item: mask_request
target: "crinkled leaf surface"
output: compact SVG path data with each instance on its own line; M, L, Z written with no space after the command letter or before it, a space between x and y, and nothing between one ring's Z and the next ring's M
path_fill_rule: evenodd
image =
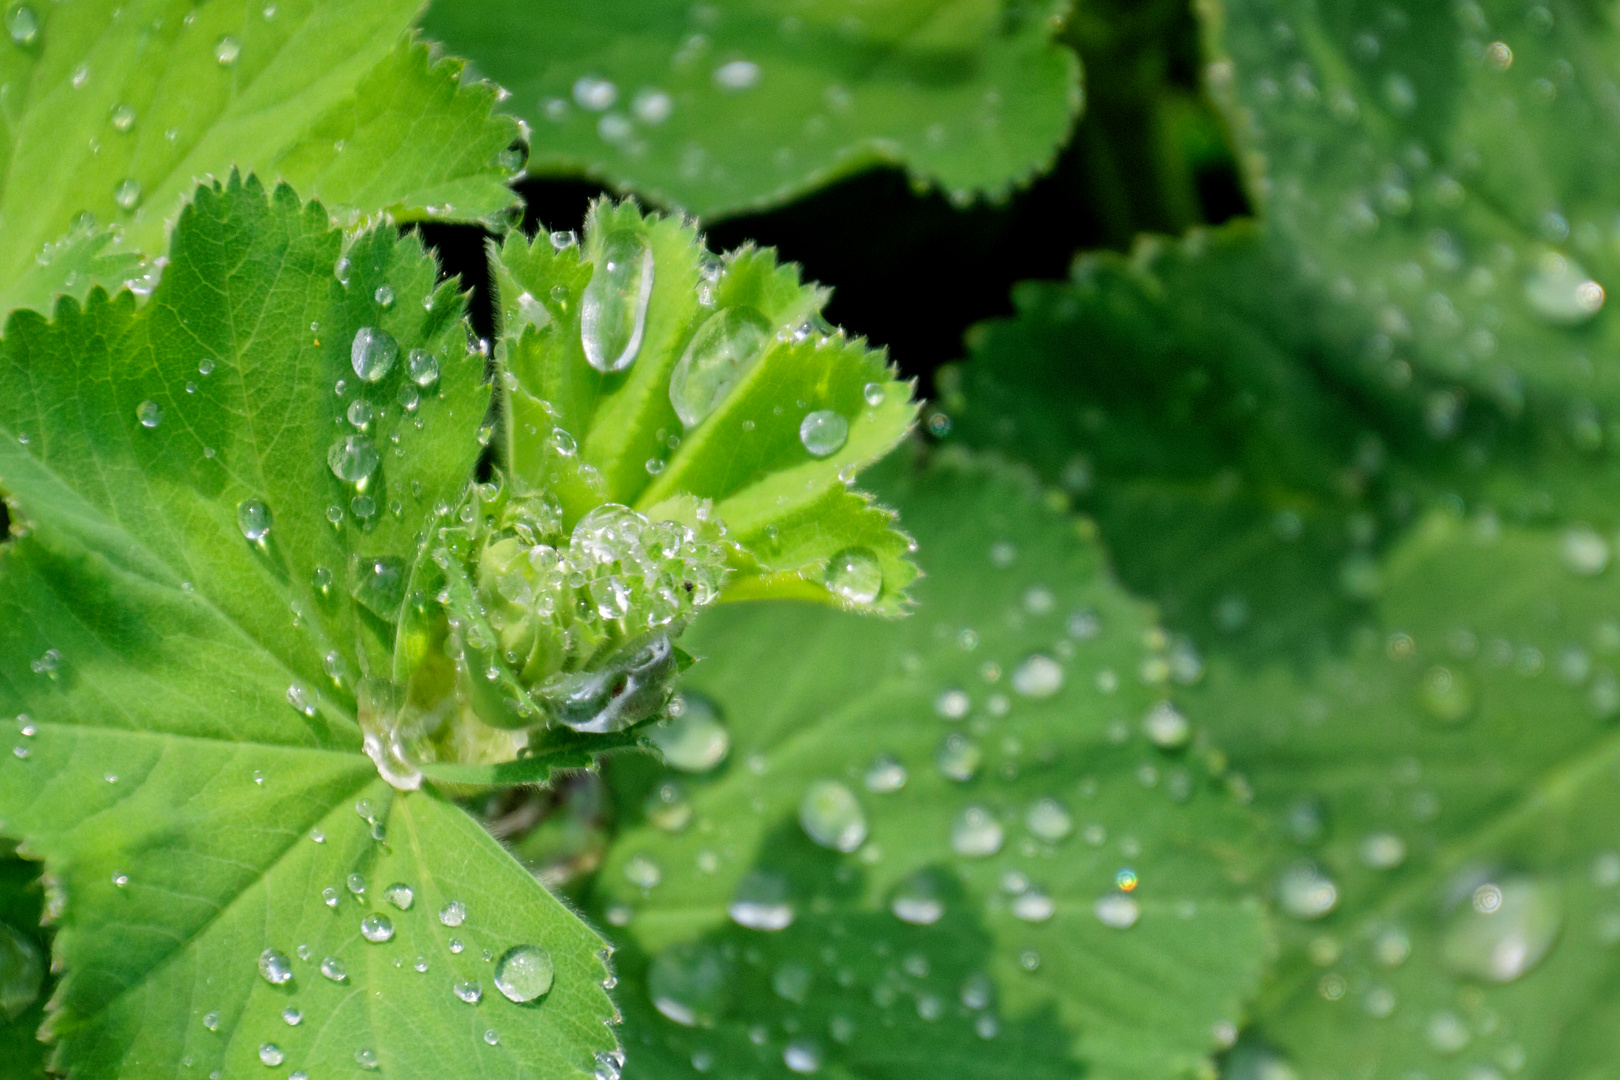
M1614 1073L1616 942L1620 940L1620 856L1612 823L1617 812L1616 667L1620 646L1615 574L1575 561L1565 532L1436 516L1390 554L1384 571L1389 590L1351 647L1306 669L1278 664L1254 674L1213 659L1208 681L1185 696L1188 714L1210 726L1251 784L1280 850L1273 895L1281 907L1312 917L1292 921L1278 975L1258 1011L1257 1030L1304 1078L1426 1076L1611 1077Z
M426 792L397 796L360 752L353 686L361 673L386 670L393 634L382 568L409 567L435 503L455 501L470 473L488 400L481 357L467 353L459 299L415 241L385 229L351 239L347 285L332 270L346 243L321 206L238 179L199 189L177 223L162 284L140 310L129 293L61 304L52 323L29 311L12 315L0 353L0 483L22 528L0 555L0 699L14 750L0 759L0 817L56 884L56 959L67 971L51 1007L57 1066L76 1078L173 1076L189 1062L201 1075L257 1073L275 1055L316 1077L361 1075L356 1053L373 1052L389 1076L527 1076L590 1072L593 1052L612 1048L598 939L456 807ZM551 950L557 982L540 1004L520 1008L493 991L484 957L524 942ZM378 380L362 383L351 366L351 344L363 326L392 336L402 355ZM354 436L381 456L362 490L335 477L328 450ZM439 356L440 380L420 389L403 372L411 348ZM274 516L267 534L250 542L238 516L256 499ZM272 986L256 968L265 948L287 956L292 980ZM393 939L374 945L359 933L368 912L392 919ZM466 1006L451 993L458 978L484 983L483 1004ZM452 898L467 906L462 927L442 926L436 914ZM408 911L382 897L397 881L415 890ZM329 955L348 969L341 984L319 973ZM371 406L364 432L345 417L359 400Z
M1108 578L1096 548L1020 474L957 459L885 485L918 535L926 569L913 618L890 624L804 606L739 607L708 617L690 637L707 656L687 681L730 725L731 756L710 775L688 779L620 761L619 788L632 807L649 790L647 819L621 833L604 866L596 904L619 930L622 1002L643 1040L628 1044L627 1077L686 1076L695 1061L726 1075L789 1075L814 1059L828 1075L865 1076L1165 1076L1197 1071L1257 983L1267 937L1259 907L1243 897L1230 856L1245 819L1210 772L1199 744L1167 751L1146 739L1142 725L1164 695L1164 635ZM819 842L801 824L807 790L823 783L842 785L844 811L810 811ZM748 890L772 879L782 891L762 899Z
M1403 382L1415 367L1511 405L1527 391L1550 390L1606 406L1616 397L1615 374L1600 358L1615 349L1617 323L1601 289L1615 285L1616 122L1608 75L1620 45L1610 13L1580 3L1312 3L1307 0L1210 0L1202 5L1212 58L1208 80L1233 119L1251 189L1272 229L1298 246L1299 273L1314 274L1377 321L1365 344L1365 361L1381 381Z
M45 248L84 214L118 230L113 251L159 255L164 247L164 231L199 176L225 176L233 166L283 178L338 213L356 215L386 210L400 218L493 222L514 200L505 183L518 166L500 158L519 133L510 119L490 115L496 91L488 85L463 85L456 61L430 62L428 50L405 36L418 5L400 0L237 0L196 6L188 0L90 0L67 7L34 1L8 7L9 38L0 49L5 154L0 206L0 307L48 309L53 294L66 291L82 300L93 283L115 286L130 274L123 261L87 260L78 246Z
M680 0L606 0L589 4L481 0L436 3L424 18L425 31L515 92L508 106L534 126L531 171L584 174L710 218L779 202L832 179L877 164L901 165L920 182L940 185L963 203L980 194L1001 195L1050 161L1080 106L1079 65L1070 50L1052 40L1070 5L1064 0L876 0L726 0L692 5Z
M593 206L581 245L509 237L495 259L502 309L507 461L515 479L554 491L570 520L605 501L628 505L652 517L692 521L704 501L738 546L726 595L735 599L785 595L896 615L917 572L908 557L912 542L894 526L894 515L849 487L858 471L882 457L902 438L916 416L912 393L882 353L827 327L820 315L828 290L801 283L796 265L778 266L772 251L746 247L719 259L706 255L700 237L677 217L641 214L634 204ZM590 281L605 266L608 240L639 237L652 267L638 352L624 370L604 373L587 362L582 335ZM681 365L694 361L710 325L739 317L755 320L750 357L708 413L688 425L676 410ZM839 592L827 586L833 557L853 550L868 558L881 581L868 590ZM843 426L843 436L811 450L802 432L813 415Z

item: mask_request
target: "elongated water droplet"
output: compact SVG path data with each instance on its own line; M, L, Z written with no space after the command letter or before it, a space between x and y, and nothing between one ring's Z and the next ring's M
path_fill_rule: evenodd
M823 409L809 412L801 422L799 433L801 443L809 453L818 458L827 457L843 447L848 438L848 420L833 410Z
M1603 306L1605 295L1603 288L1589 277L1585 269L1573 260L1559 253L1549 251L1541 254L1525 283L1525 297L1532 309L1547 321L1561 325L1577 325L1590 319Z
M351 434L333 443L328 452L327 459L330 469L340 480L358 484L370 477L380 463L381 455L371 439L363 435Z
M122 209L127 211L134 210L141 200L143 192L142 185L133 178L126 178L117 185L114 190L114 201Z
M351 365L356 374L365 382L373 383L381 380L391 369L398 355L398 343L387 331L371 327L362 327L356 332L351 345Z
M1459 902L1448 917L1441 942L1441 957L1447 967L1461 975L1499 983L1512 982L1537 965L1552 947L1562 926L1562 905L1556 888L1527 876L1515 875L1487 881L1476 886L1466 898Z
M144 428L155 429L161 424L163 417L163 408L155 402L150 400L144 400L137 406L136 415L138 421Z
M273 949L265 949L258 960L258 968L262 977L272 985L284 985L294 977L290 962L286 956Z
M250 498L239 505L237 515L238 526L243 536L248 540L256 543L261 541L270 533L273 523L273 515L268 505L258 498Z
M18 4L9 9L4 19L9 37L17 46L31 46L39 37L40 25L37 13L29 4Z
M882 593L883 575L879 560L868 548L845 548L830 558L825 577L825 583L830 591L851 603L864 606L874 603Z
M525 944L513 947L503 954L497 962L494 973L494 983L505 998L518 1003L530 1003L549 992L554 980L554 963L548 950L538 946Z
M771 326L765 316L751 307L730 307L718 312L699 327L671 375L669 389L670 401L685 427L693 428L712 412L763 353L770 339Z
M860 847L867 835L867 822L859 801L851 790L839 781L819 780L810 785L801 800L799 808L799 820L806 834L817 844L836 851L851 852Z
M220 37L214 47L213 54L218 64L223 67L233 66L239 59L241 51L241 44L236 38L228 35Z
M654 280L654 255L642 233L631 230L617 230L605 238L591 279L585 289L581 304L581 337L587 361L595 370L606 373L622 371L634 363L641 347Z
M1012 914L1017 918L1029 922L1043 922L1055 915L1056 903L1050 896L1041 890L1032 888L1014 898L1009 906Z

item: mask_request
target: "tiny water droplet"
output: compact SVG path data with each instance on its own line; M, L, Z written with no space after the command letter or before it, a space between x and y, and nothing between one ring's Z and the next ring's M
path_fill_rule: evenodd
M297 1026L302 1023L303 1015L299 1009L291 1006L284 1008L281 1014L283 1021L289 1026Z
M951 829L951 847L959 854L965 857L978 858L988 857L1000 850L1004 836L1003 829L988 810L979 806L969 806L960 814Z
M739 881L727 910L731 918L739 925L749 929L764 931L778 931L784 929L795 920L795 908L791 901L787 879L774 871L757 869L749 872Z
M1016 692L1026 697L1039 700L1054 696L1063 686L1066 678L1063 668L1049 656L1037 653L1026 658L1014 671L1011 677L1011 685Z
M1116 929L1127 929L1135 925L1140 915L1139 903L1131 897L1117 893L1109 893L1098 899L1093 906L1093 914L1103 925Z
M410 350L407 359L407 373L410 379L420 387L427 388L439 379L439 367L437 359L430 353L421 349Z
M464 1003L476 1005L482 1000L482 989L479 982L471 980L457 980L452 985L452 991L455 996Z
M126 104L120 104L113 109L110 118L111 125L120 133L127 133L133 128L136 118L136 112L132 107Z
M389 284L383 283L377 287L374 293L374 299L377 305L385 309L391 309L395 303L395 292Z
M1064 839L1071 834L1073 827L1072 817L1064 806L1052 798L1042 798L1030 806L1025 818L1025 824L1029 831L1041 839L1055 843Z
M143 192L142 185L133 178L126 178L116 185L113 196L116 204L122 209L128 211L135 209L141 200Z
M1337 885L1313 864L1301 862L1285 870L1278 880L1277 893L1283 911L1297 919L1310 920L1323 917L1336 907L1338 900Z
M901 790L907 782L908 774L904 765L890 755L883 754L876 757L864 774L864 783L868 790L878 794L886 794Z
M942 917L945 909L939 883L930 873L922 871L904 880L897 888L890 901L890 911L898 919L912 925L932 925Z
M334 982L341 983L346 982L348 977L345 965L336 956L326 956L320 964L320 970L323 976Z

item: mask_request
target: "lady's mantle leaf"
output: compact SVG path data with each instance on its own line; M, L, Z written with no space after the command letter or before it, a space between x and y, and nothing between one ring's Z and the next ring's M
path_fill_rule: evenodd
M0 557L0 704L12 736L0 763L0 820L46 866L63 977L50 1017L58 1067L82 1079L172 1077L178 1065L236 1075L281 1062L315 1076L351 1075L374 1055L392 1077L509 1076L589 1068L594 1053L612 1051L598 940L457 809L429 793L394 794L360 752L354 688L362 675L388 673L398 612L419 602L402 588L436 508L457 500L475 459L488 396L481 357L466 352L460 301L415 241L385 229L344 242L319 205L236 180L199 189L175 228L163 282L141 310L128 293L62 304L53 323L27 311L11 316L0 352L0 480L19 532ZM523 944L549 949L556 982L538 1005L516 1006L494 987L492 957ZM461 980L482 985L482 1005L465 1006L452 989ZM410 378L412 356L432 358L436 379ZM461 925L438 912L454 899L467 908Z

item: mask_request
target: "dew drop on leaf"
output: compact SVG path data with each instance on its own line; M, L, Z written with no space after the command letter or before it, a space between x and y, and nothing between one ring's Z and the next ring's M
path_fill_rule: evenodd
M153 429L159 426L163 418L163 408L155 402L150 400L144 400L137 406L136 415L138 421L144 428Z
M303 716L313 717L317 710L319 699L317 694L302 683L294 683L289 685L286 696L290 705Z
M1313 864L1302 862L1285 869L1277 881L1277 897L1283 910L1295 919L1310 920L1321 918L1334 909L1338 901L1337 885Z
M549 951L539 946L524 944L509 949L497 960L494 972L494 983L504 997L519 1004L535 1001L550 991L554 978L554 964Z
M1571 326L1585 322L1600 310L1605 300L1604 288L1589 277L1585 269L1573 260L1559 253L1548 251L1540 255L1524 286L1525 298L1530 307L1545 320L1558 325Z
M940 773L947 778L959 782L966 782L974 778L982 762L983 756L980 746L957 732L946 737L936 755L935 762Z
M259 1048L258 1055L261 1062L268 1067L275 1067L281 1065L285 1059L285 1053L274 1043L264 1043Z
M298 1026L303 1021L303 1015L300 1010L291 1006L284 1008L281 1014L283 1021L289 1026Z
M388 374L396 360L399 352L397 341L386 331L371 327L361 327L355 334L351 344L351 365L355 373L365 382L372 383L378 382Z
M258 969L262 977L272 985L284 985L293 978L292 967L287 957L274 949L265 949L258 958Z
M939 884L932 874L922 870L902 881L893 894L890 901L890 911L895 917L908 924L923 926L935 924L944 915L945 907Z
M346 416L350 424L357 428L364 428L371 423L374 416L374 409L370 402L361 397L351 403L346 412Z
M718 312L700 325L670 376L669 399L684 426L690 430L708 416L730 392L742 376L762 355L770 338L770 323L763 314L750 307L729 307Z
M1054 843L1063 840L1072 833L1073 827L1072 817L1062 804L1051 798L1042 798L1031 805L1025 816L1025 824L1029 831L1041 839Z
M651 741L663 754L666 765L681 772L700 773L710 771L722 762L730 749L730 736L714 709L705 699L689 694L679 698L679 708L672 708L671 718L654 727L650 733Z
M820 1046L808 1040L797 1039L787 1044L783 1051L783 1061L790 1071L800 1074L810 1074L820 1070L822 1060Z
M835 453L844 446L848 436L848 422L843 416L833 410L823 409L810 412L801 421L799 435L801 443L813 457L823 458Z
M835 780L818 780L808 787L799 804L799 819L802 827L811 840L823 847L842 852L851 852L860 847L867 835L867 821L857 798L847 786Z
M733 921L746 928L763 931L779 931L791 925L795 917L795 909L790 897L790 891L787 878L773 871L756 869L749 872L739 881L727 910Z
M1043 922L1049 919L1055 914L1056 906L1055 901L1043 891L1038 889L1029 889L1014 898L1010 905L1011 912L1015 917L1027 922Z
M387 916L376 913L372 913L364 917L361 923L361 934L369 942L376 944L391 941L395 934L395 928L391 920Z
M1098 899L1093 906L1093 914L1103 925L1115 929L1127 929L1135 925L1140 915L1139 903L1133 898L1119 893L1109 893Z
M881 594L883 585L882 569L876 556L867 548L847 548L832 556L827 567L825 582L830 591L853 604L866 605L874 603Z
M748 89L757 84L761 75L761 70L758 64L747 60L736 60L727 63L716 69L713 74L713 79L717 87L729 91L738 91Z
M1002 827L988 810L976 805L965 808L952 825L950 840L953 850L964 857L981 858L995 854L1001 847L1004 835Z
M641 232L625 229L610 233L605 239L592 276L581 301L581 338L587 361L597 371L607 373L623 371L634 363L641 347L654 280L654 256L651 248Z
M370 477L380 462L381 456L372 440L364 435L352 434L332 444L327 455L328 465L334 475L347 482L358 484Z
M728 972L727 963L719 951L703 943L683 942L669 947L654 958L649 967L647 978L648 993L653 1005L663 1015L683 1027L712 1026L724 1006Z
M442 907L439 913L439 920L446 927L455 928L460 926L465 922L467 915L466 907L461 901L453 900Z
M219 1014L211 1011L205 1014L202 1018L202 1023L205 1028L212 1032L217 1032L221 1026L221 1022Z
M374 299L377 305L386 310L392 308L395 303L395 292L389 284L383 283L377 287L374 293Z
M474 980L457 980L452 985L452 991L456 998L467 1004L478 1004L482 998L482 988L480 983Z
M403 883L396 882L385 889L383 895L386 900L399 910L409 910L414 904L414 892L411 887Z
M368 1048L361 1048L355 1052L354 1058L358 1066L367 1071L374 1071L378 1069L380 1064L378 1055L372 1050Z
M1538 964L1554 944L1562 924L1562 903L1555 887L1527 876L1514 875L1478 884L1467 897L1457 903L1446 920L1441 943L1441 957L1446 966L1459 975L1500 983L1514 981Z
M255 543L261 542L270 533L273 523L273 515L269 507L262 499L250 498L239 504L237 512L237 522L242 535L248 540Z
M1359 852L1362 863L1371 869L1391 869L1398 866L1405 860L1407 849L1405 842L1397 835L1390 833L1376 833L1365 837L1360 844Z
M882 754L875 758L864 774L864 783L868 790L878 794L886 794L901 790L905 786L908 776L905 766L891 755Z
M1023 696L1038 700L1050 697L1057 693L1064 685L1065 675L1061 666L1049 656L1038 653L1028 657L1013 672L1011 682L1013 689Z
M127 104L120 104L113 109L110 118L111 125L120 133L126 133L133 129L136 118L135 110Z
M143 193L142 185L133 178L126 178L116 185L113 195L115 203L122 209L127 211L134 210L140 203Z
M1610 549L1605 539L1594 530L1585 526L1578 526L1565 530L1560 543L1560 554L1565 565L1572 573L1582 576L1595 576L1602 573L1610 559Z
M232 67L239 59L241 51L241 43L234 37L227 35L218 39L212 52L216 61L222 67Z
M334 982L342 983L348 979L346 968L340 959L334 956L326 956L320 964L320 970L323 976Z
M30 46L38 39L40 32L40 21L34 9L29 4L18 4L10 8L5 17L6 30L11 40L18 46Z
M420 387L427 388L439 379L439 367L437 359L428 351L421 349L414 349L409 352L407 359L407 373L410 379Z
M1168 701L1161 701L1150 709L1142 722L1143 732L1151 742L1164 749L1174 749L1185 745L1190 737L1191 726L1187 718Z

